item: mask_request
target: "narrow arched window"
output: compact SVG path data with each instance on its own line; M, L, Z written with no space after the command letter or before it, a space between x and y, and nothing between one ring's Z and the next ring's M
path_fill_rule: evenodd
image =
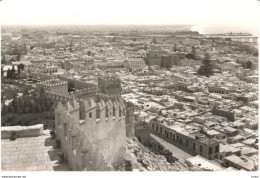
M113 106L113 116L115 116L115 108Z
M108 109L106 109L106 118L110 117L108 115Z
M120 107L119 109L119 117L123 116L122 115L122 112Z

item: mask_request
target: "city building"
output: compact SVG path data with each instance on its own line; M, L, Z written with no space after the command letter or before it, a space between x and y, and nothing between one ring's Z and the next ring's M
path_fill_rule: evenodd
M140 58L137 58L133 59L129 59L124 61L124 67L127 68L132 71L139 70L141 70L145 68L145 63L144 59Z
M163 120L157 119L155 119L150 121L150 125L151 133L156 135L177 146L188 152L193 155L199 155L205 158L210 160L213 159L218 159L219 155L219 148L220 142L215 139L208 138L207 136L201 133L197 130L187 129L178 125L169 125L164 123Z

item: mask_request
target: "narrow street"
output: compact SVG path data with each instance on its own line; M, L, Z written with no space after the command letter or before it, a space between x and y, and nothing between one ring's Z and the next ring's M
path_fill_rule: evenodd
M173 156L179 159L179 163L180 161L183 165L185 161L188 158L192 157L192 155L182 150L174 145L170 143L169 143L161 138L160 138L157 136L153 134L150 134L150 136L167 149L172 152Z

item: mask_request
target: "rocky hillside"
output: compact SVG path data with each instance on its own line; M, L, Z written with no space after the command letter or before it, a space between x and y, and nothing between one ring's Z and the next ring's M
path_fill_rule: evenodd
M164 156L155 154L145 147L135 139L132 139L128 138L127 143L127 159L132 161L131 162L132 170L135 171L180 171L180 166L176 163L169 163Z

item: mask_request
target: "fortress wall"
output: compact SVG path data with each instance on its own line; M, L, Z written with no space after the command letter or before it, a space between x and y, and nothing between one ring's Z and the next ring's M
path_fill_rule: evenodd
M103 102L100 112L100 118L96 118L96 104L100 103L93 103L93 99L91 103L85 103L81 102L79 108L72 108L70 112L64 107L59 104L55 111L55 123L57 135L57 139L61 139L62 150L65 154L70 166L72 170L79 170L84 169L86 165L88 170L103 170L110 169L113 162L118 159L118 155L125 155L120 153L125 150L126 142L125 113L125 109L123 103L117 104L113 103L109 100L108 102ZM75 120L79 114L80 111L83 118L84 116L85 122L83 125L79 126ZM72 125L76 125L80 131L80 133L73 137L74 132L70 129ZM109 117L106 118L106 105L109 105L108 109ZM120 118L119 116L119 107L123 114ZM92 113L92 117L90 119L89 115L90 111ZM115 111L115 116L113 116L113 107ZM81 111L78 110L81 106ZM88 148L88 151L83 150ZM74 143L75 148L72 147Z
M70 101L74 98L68 95L62 95L54 93L47 91L46 94L47 97L52 100L56 102L60 102L65 103L68 101Z
M23 137L31 137L40 136L42 134L43 130L43 124L37 124L39 125L29 126L15 126L1 127L1 139L7 139L11 138L13 132L15 132L16 133L18 138Z
M51 91L51 92L60 94L64 95L68 95L68 84L66 81L66 83L53 86L54 87L51 87L49 91Z
M39 78L41 80L47 80L55 78L55 76L51 75L43 74L32 72L28 75L31 77L36 79Z
M106 136L93 142L93 146L94 145L99 148L103 156L108 163L110 163L116 155L120 149L121 147L125 147L126 134L125 133L125 126L124 122L116 121L111 128L106 130L107 132ZM99 128L103 128L101 124ZM123 121L123 119L120 120ZM104 126L106 126L105 124Z
M58 76L59 79L65 81L72 83L75 87L77 89L83 89L87 88L96 87L96 85L83 82L83 81L73 79L61 76Z

